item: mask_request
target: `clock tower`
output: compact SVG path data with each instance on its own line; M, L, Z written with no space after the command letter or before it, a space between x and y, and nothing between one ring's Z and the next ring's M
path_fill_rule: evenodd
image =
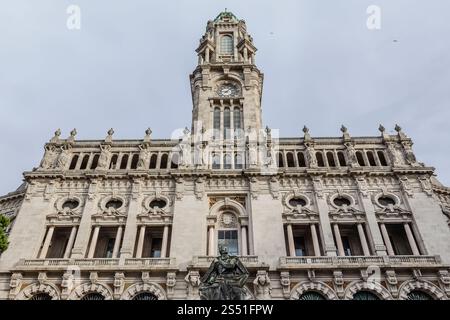
M204 34L196 51L198 55L198 65L190 77L193 103L192 131L199 133L203 128L208 140L218 140L223 141L242 138L247 130L258 130L262 129L261 104L263 81L263 75L255 65L255 57L256 49L252 37L248 34L245 21L238 19L233 13L225 11L219 14L213 21L209 21Z

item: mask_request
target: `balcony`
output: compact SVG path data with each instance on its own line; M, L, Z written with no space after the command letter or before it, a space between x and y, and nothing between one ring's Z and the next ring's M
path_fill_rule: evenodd
M216 257L214 256L194 256L190 266L194 268L208 268ZM255 268L267 266L267 265L262 262L259 262L259 260L258 256L239 256L239 258L244 265L248 268Z
M441 265L441 260L439 256L344 256L335 257L333 256L326 256L322 257L280 257L280 267L284 269L315 268L349 268L375 266L386 267L432 267Z
M31 259L27 260L23 259L18 262L15 268L17 270L27 270L31 271L42 270L65 270L69 269L94 270L144 270L154 269L155 270L176 269L175 263L175 258L152 258L130 259L123 259L98 258L94 259Z

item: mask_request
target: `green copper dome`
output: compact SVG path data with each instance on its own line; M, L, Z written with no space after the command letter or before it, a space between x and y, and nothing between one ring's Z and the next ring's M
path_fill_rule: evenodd
M226 10L222 12L214 19L214 23L215 22L226 19L231 19L238 20L236 16L231 12L229 12L225 9Z

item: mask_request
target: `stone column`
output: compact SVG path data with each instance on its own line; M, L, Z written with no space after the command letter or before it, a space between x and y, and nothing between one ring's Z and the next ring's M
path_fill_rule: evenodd
M122 238L123 228L123 226L119 226L117 230L116 237L113 250L112 258L117 258L118 256L120 246Z
M361 201L363 208L366 214L367 223L370 231L370 236L372 237L375 250L377 255L382 256L386 255L386 248L383 242L383 238L378 227L378 224L373 204L369 196L366 197L362 196Z
M358 223L357 226L358 231L362 248L363 250L363 254L366 256L371 256L370 251L368 247L367 240L364 231L364 229L361 223Z
M316 256L321 256L320 247L315 224L311 224L310 226L311 230L312 242L313 240L314 254Z
M395 253L392 246L387 229L384 223L381 223L380 226L381 231L387 250L387 252L389 256L394 256L395 254Z
M41 259L45 259L51 242L55 227L54 226L50 226L48 229L44 242L39 258Z
M333 233L329 217L329 208L325 196L319 197L316 193L315 198L319 213L320 223L321 231L322 229L324 250L326 256L336 256L336 247L333 238Z
M209 243L208 252L208 256L214 256L215 254L215 230L214 226L210 226L209 229Z
M288 224L287 227L287 233L289 249L289 256L294 257L296 256L294 239L293 232L292 224Z
M121 264L125 261L124 259L132 257L134 251L134 247L136 242L137 227L137 214L141 213L140 206L142 202L142 196L140 196L140 191L141 185L140 180L134 180L132 187L132 193L129 199L129 203L126 223L123 236L123 242L122 247L120 250L120 254Z
M241 229L241 246L242 250L241 255L243 256L247 256L248 254L247 234L247 230L246 226L242 226Z
M413 255L417 256L421 254L420 253L417 246L413 235L410 227L408 223L404 223L404 228L410 245Z
M163 236L162 245L161 254L161 258L166 258L167 254L168 237L169 235L169 226L167 225L164 226Z
M336 242L338 250L338 255L341 256L345 256L345 252L344 249L340 232L338 224L334 224L333 226Z
M138 241L136 252L136 258L142 258L143 248L145 237L146 226L144 225L143 224L140 228L139 236Z
M71 253L77 231L77 226L73 226L70 234L69 241L68 241L66 249L63 258L64 256L64 260L65 259L69 258Z
M94 257L96 246L100 229L100 226L96 226L94 229L92 238L88 255L88 258L91 259Z
M71 254L71 258L85 258L88 249L89 239L92 230L91 225L91 216L96 213L97 208L97 198L95 194L97 189L98 181L92 181L89 187L89 193L85 200L86 202L83 211L75 241Z

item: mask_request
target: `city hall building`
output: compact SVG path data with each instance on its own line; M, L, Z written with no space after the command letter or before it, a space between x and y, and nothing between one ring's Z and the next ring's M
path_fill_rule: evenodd
M239 257L251 274L245 288L247 299L292 299L296 300L343 299L371 300L436 299L444 300L450 298L450 190L437 181L432 167L420 162L413 153L411 139L397 126L395 135L388 134L383 126L375 136L355 137L343 126L339 137L313 137L306 126L298 137L280 138L278 132L263 126L261 99L263 92L263 75L255 63L256 48L244 22L229 12L223 12L213 21L209 21L197 49L198 65L190 76L193 108L192 126L185 129L178 139L156 140L149 128L136 140L117 140L112 129L100 140L77 140L75 129L64 139L59 129L45 147L43 158L36 168L24 173L24 183L20 188L0 198L0 212L13 220L9 230L10 246L0 257L0 299L148 300L177 299L199 299L200 279L218 252L218 245L226 245L231 254Z

